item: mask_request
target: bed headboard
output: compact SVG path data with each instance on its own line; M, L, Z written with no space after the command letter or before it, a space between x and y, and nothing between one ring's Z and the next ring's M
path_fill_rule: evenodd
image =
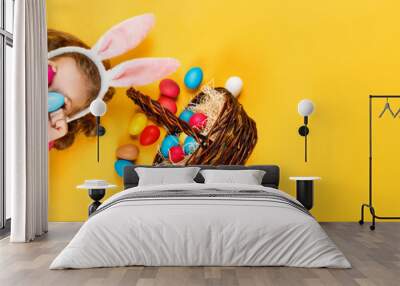
M276 165L255 165L251 166L231 165L210 166L200 165L193 165L202 169L212 169L233 170L254 169L267 171L262 180L262 185L267 187L278 188L279 185L280 173L279 167ZM124 189L135 187L138 185L139 178L134 168L140 167L159 168L156 166L136 165L138 166L129 166L125 167L124 172L123 180L124 184ZM204 183L204 179L200 173L196 176L195 181L199 183ZM159 166L165 168L182 168L182 166Z

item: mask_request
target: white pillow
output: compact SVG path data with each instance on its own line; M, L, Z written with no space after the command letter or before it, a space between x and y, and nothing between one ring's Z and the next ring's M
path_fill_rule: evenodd
M206 170L199 171L204 178L206 184L213 183L229 183L240 184L257 185L261 185L263 178L265 174L265 171L259 170L219 170L212 169Z
M153 168L139 167L134 169L138 175L139 179L138 185L141 186L154 185L177 184L191 183L195 183L194 179L201 168L197 167L172 168Z

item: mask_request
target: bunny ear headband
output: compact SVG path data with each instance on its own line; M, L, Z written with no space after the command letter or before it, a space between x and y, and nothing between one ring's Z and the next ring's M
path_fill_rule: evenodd
M124 87L145 85L160 79L175 71L180 65L176 59L170 58L141 58L128 61L122 63L107 71L101 61L120 55L137 46L141 43L155 23L154 14L144 14L126 20L114 26L103 35L91 49L87 49L75 46L62 47L49 52L48 59L67 53L78 53L86 56L95 64L98 69L101 81L101 85L100 90L95 100L102 100L109 87ZM67 119L68 122L81 118L89 113L89 107Z

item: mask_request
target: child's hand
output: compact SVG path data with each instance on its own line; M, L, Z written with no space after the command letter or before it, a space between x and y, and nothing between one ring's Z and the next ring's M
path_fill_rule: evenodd
M60 109L56 111L49 114L48 127L48 133L49 141L53 141L57 139L61 138L67 134L68 130L67 117L64 110Z

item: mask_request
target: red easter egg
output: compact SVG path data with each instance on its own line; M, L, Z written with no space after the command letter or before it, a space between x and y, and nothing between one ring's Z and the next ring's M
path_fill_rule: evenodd
M177 163L183 160L185 155L184 152L183 148L180 146L174 146L170 148L169 153L169 158L173 163Z
M174 80L170 79L163 79L160 83L159 85L160 93L164 96L175 99L179 94L180 92L180 90L179 86Z
M207 117L205 114L201 113L196 113L192 115L189 121L189 124L192 128L200 130L204 128L206 126L207 122Z
M160 99L159 97L158 101L162 106L170 111L175 114L177 111L177 106L175 102L175 101L168 97L164 96L160 96Z
M149 125L145 127L141 133L140 136L139 140L141 145L150 145L154 143L159 139L160 135L160 131L158 127L154 125Z

